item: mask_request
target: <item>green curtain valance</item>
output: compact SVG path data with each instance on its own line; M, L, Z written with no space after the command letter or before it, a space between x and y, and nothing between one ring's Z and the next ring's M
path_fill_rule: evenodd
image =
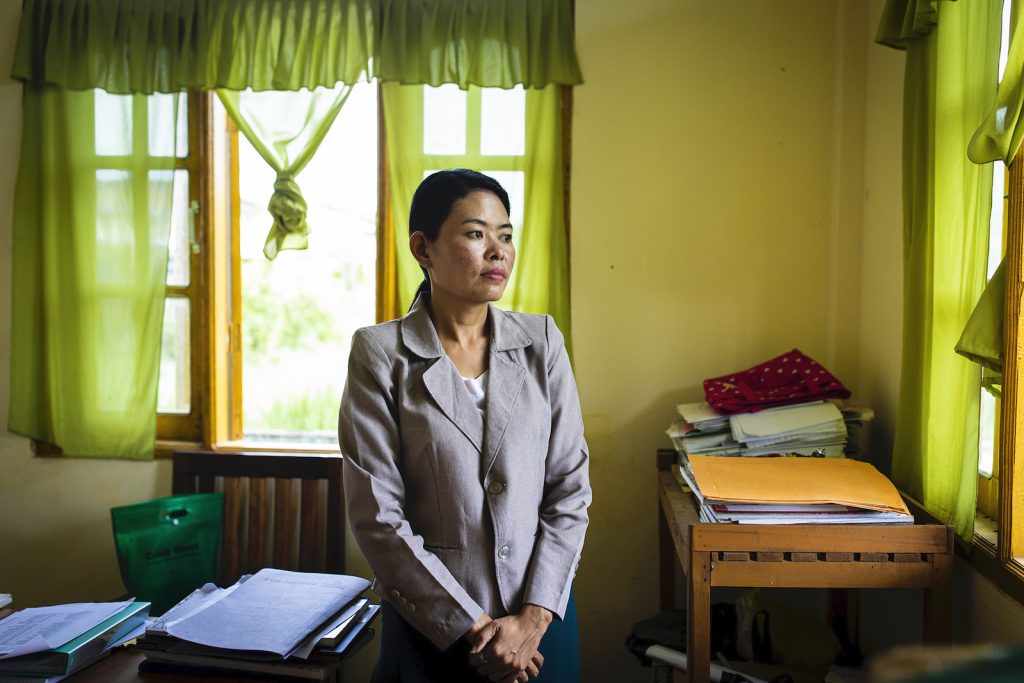
M938 3L945 0L888 0L883 10L876 36L876 42L898 49L906 49L908 43L929 34L938 21Z
M294 90L354 82L375 77L400 83L455 84L508 88L520 83L528 87L582 83L575 51L569 0L264 0L25 0L12 72L14 78L38 85L55 85L70 89L100 88L112 93L174 92L187 89Z

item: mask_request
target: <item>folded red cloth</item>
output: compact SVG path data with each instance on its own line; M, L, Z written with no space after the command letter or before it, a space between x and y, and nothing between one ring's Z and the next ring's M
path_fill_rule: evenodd
M729 415L746 412L755 412L768 408L830 398L848 398L852 394L840 381L821 365L798 350L793 350L747 370L703 381L706 401L721 414Z

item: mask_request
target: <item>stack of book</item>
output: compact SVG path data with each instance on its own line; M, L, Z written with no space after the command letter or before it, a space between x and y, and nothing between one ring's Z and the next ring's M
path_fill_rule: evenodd
M861 425L873 417L873 411L849 404L842 400L829 400L803 403L728 416L719 414L706 402L682 404L677 406L678 417L666 431L680 455L755 456L774 454L789 454L830 457L843 457L851 447L848 436L850 428Z
M138 637L143 633L150 603L129 600L115 603L78 603L26 609L15 612L0 621L0 683L52 683L80 670L108 655L113 649Z
M372 639L374 631L370 626L380 607L359 596L370 586L365 579L350 576L293 572L273 569L263 569L225 589L208 585L194 592L162 616L151 622L139 644L146 657L142 670L203 673L236 672L325 681L334 677L345 659Z
M870 464L848 459L834 459L787 457L747 459L721 458L693 455L678 465L679 474L699 501L701 522L712 523L779 524L913 524L913 519L894 485Z

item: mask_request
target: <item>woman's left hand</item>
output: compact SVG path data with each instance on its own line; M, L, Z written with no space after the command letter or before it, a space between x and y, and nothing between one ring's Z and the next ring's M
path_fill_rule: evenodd
M519 613L493 620L470 636L470 661L479 674L495 682L521 680L520 673L539 668L534 656L537 652L537 648L553 617L552 613L545 608L527 603Z

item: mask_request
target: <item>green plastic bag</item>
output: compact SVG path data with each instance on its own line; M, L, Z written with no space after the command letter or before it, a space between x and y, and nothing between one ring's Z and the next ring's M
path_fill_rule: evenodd
M126 588L136 599L152 602L151 614L160 615L198 587L215 580L218 566L223 516L223 493L172 496L111 509L112 524L121 575Z

